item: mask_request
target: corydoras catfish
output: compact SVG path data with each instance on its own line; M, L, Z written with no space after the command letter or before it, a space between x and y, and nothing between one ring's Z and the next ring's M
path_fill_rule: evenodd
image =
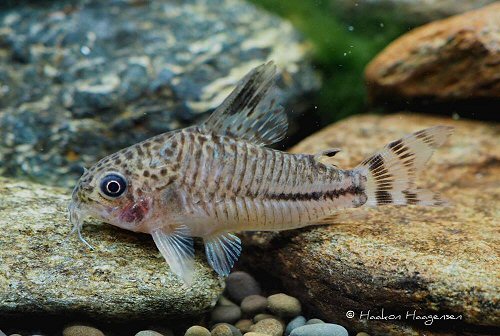
M439 205L443 202L432 192L416 188L415 179L435 149L443 143L451 132L451 127L437 126L423 130L392 142L351 170L343 170L323 160L339 152L334 148L317 154L292 154L265 147L284 139L288 125L285 112L278 102L278 95L273 87L276 75L276 66L271 62L253 69L240 81L234 90L206 121L198 125L158 135L103 158L83 174L74 189L69 209L71 223L79 235L84 219L90 216L127 230L151 234L156 245L173 272L189 284L193 277L193 237L203 238L208 263L220 276L227 276L241 252L241 242L234 232L249 231L276 231L293 229L321 223L331 223L342 209L364 206L397 205Z

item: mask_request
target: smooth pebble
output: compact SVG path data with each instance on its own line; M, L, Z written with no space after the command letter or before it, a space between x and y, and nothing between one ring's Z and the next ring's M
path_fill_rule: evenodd
M306 324L306 318L303 316L298 316L296 317L290 321L286 327L285 334L286 336L290 335L291 331Z
M248 315L246 316L252 315L252 316L256 314L261 313L265 311L268 303L266 298L260 295L251 295L244 298L241 303L241 307L242 313Z
M355 335L357 336L370 336L368 333L364 332L360 332Z
M275 318L275 316L274 315L262 313L263 314L259 314L255 315L253 319L254 323L256 323L264 319L271 318Z
M270 312L280 317L291 318L300 315L301 311L301 305L298 299L288 295L282 293L278 294L272 295L268 297L268 308Z
M201 326L197 326L197 325L189 328L186 332L184 336L210 336L211 334L209 330Z
M220 324L213 328L211 332L211 336L233 336L233 333L231 329L228 325L224 324Z
M239 329L242 333L246 333L250 331L250 327L253 325L253 321L249 319L243 319L235 323L235 327Z
M223 296L220 296L219 300L217 301L217 305L220 306L232 306L236 305L235 303L231 301L227 298Z
M307 325L315 324L326 323L320 319L314 318L309 320L306 322L306 326Z
M244 336L268 336L270 335L258 332L247 332L249 333L245 333Z
M211 315L211 319L212 323L233 323L237 321L241 318L241 308L235 305L231 305L229 306L217 306L212 310Z
M260 321L251 327L251 331L256 332L264 333L273 336L282 336L284 331L283 323L280 321L274 318L268 318Z
M102 332L98 329L88 326L83 326L75 325L77 326L72 326L68 327L63 330L63 336L104 336L104 333Z
M142 330L144 331L139 331L139 332L134 335L136 336L164 336L164 335L158 332L151 330Z
M244 298L251 295L261 295L261 290L260 286L254 278L249 274L245 272L238 271L230 274L226 280L226 291L228 296L237 303L241 303Z
M219 326L224 326L228 327L231 331L232 332L232 336L242 336L242 334L239 329L234 326L234 325L226 323L219 323L213 326L212 333L214 329Z
M348 333L346 329L340 325L327 323L318 324L306 325L299 327L295 329L291 332L290 336L348 336Z

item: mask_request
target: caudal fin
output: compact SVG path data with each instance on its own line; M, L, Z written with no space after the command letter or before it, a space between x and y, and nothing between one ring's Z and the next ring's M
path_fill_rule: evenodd
M419 173L431 156L435 149L442 145L452 132L453 128L448 126L437 126L422 130L390 143L380 151L364 161L355 169L366 177L366 188L367 200L366 205L373 206L387 204L404 205L408 204L421 205L441 205L445 203L438 195L428 190L416 188L415 181Z

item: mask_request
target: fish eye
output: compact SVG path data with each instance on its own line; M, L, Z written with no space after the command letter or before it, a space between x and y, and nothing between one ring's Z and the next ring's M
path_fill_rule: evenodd
M124 177L116 173L110 173L104 177L101 181L100 185L100 189L103 194L109 197L115 198L121 196L125 192L127 185L126 181Z

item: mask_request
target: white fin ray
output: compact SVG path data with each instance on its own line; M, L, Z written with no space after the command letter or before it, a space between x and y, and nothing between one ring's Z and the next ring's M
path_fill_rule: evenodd
M192 283L194 270L194 253L193 240L190 236L187 226L182 225L174 228L173 232L169 232L166 230L161 228L152 231L151 234L156 245L170 267L173 273L180 277L188 285Z
M223 233L214 235L204 238L206 256L209 263L214 270L221 276L228 276L234 264L238 259L241 253L241 241L237 236L231 233Z
M260 145L269 145L277 142L281 140L285 137L288 127L287 115L279 104L278 90L274 86L276 74L276 67L273 62L269 62L252 70L241 80L233 91L205 122L200 127L201 131L214 132L220 135L226 135Z
M454 128L446 126L436 126L416 132L398 140L392 142L363 162L355 169L366 177L367 205L372 206L387 204L404 205L408 204L419 205L442 205L446 203L436 194L427 190L416 188L415 181L418 175L435 150L442 145L451 133Z

